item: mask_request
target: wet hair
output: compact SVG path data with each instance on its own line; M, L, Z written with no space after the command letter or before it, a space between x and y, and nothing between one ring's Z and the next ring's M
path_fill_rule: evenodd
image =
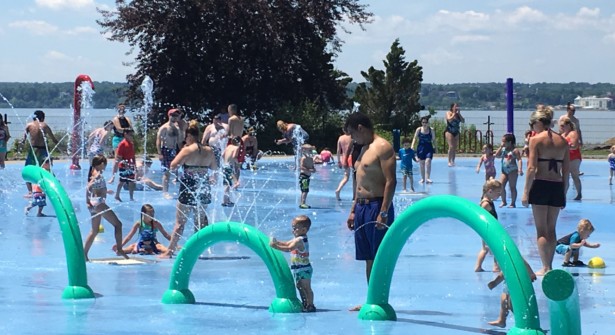
M405 137L402 139L402 144L406 144L406 143L410 144L411 142L411 140L409 138Z
M451 103L449 110L449 111L453 112L451 111L454 111L454 107L458 104L456 103Z
M511 133L506 133L508 134L503 135L503 138L505 142L510 142L514 145L516 145L516 139L515 135Z
M483 186L483 197L489 190L500 189L502 188L502 183L498 180L493 178L491 178L485 182Z
M422 116L420 119L421 123L423 121L429 122L430 118L430 116Z
M350 128L354 129L358 129L358 126L361 125L366 128L372 130L373 126L371 121L368 116L360 112L358 112L350 114L345 123L344 127L348 129Z
M94 168L94 166L97 166L101 164L102 163L107 164L107 158L103 155L96 155L92 158L92 162L89 169L88 176L88 182L90 181L92 176L92 172Z
M152 205L146 203L142 205L140 213L141 215L141 222L145 222L144 218L145 219L147 217L154 219L154 217L146 213L149 211L154 211L154 209ZM154 223L152 219L151 226L153 230L154 227Z
M113 125L113 121L112 120L108 120L104 122L103 127L106 128L109 126Z
M594 227L589 219L581 219L578 223L577 227L577 231L587 231L592 232L594 231Z
M296 216L293 220L294 225L304 228L309 231L309 230L311 226L311 222L310 218L306 215L298 215L300 216Z
M33 119L42 122L45 120L45 113L41 110L37 110L34 112L34 116Z
M199 127L199 122L196 120L191 120L188 125L187 129L185 130L185 134L187 135L191 135L196 139L194 140L198 142L199 138L199 132L200 134Z

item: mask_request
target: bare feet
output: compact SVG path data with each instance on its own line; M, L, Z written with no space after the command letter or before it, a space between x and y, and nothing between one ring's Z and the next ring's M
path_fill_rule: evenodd
M496 320L494 321L488 322L489 326L490 325L496 326L502 328L506 327L506 321L504 320Z
M121 256L125 258L125 259L129 259L128 255L121 249L120 249L116 251L116 255L119 256Z
M172 258L173 254L173 252L168 250L158 255L158 258L168 258L168 259Z
M340 195L340 191L335 191L336 199L337 201L341 201Z
M503 202L499 205L499 208L503 208L503 207L507 206L507 203Z
M476 267L474 271L477 272L485 272L484 268L483 270L482 267L478 267L477 269Z
M424 179L420 179L419 182L421 184L425 183L424 182Z
M115 198L115 200L119 201L117 202L122 202L121 197L120 199L117 195Z
M572 200L581 200L582 198L581 194L578 194L577 197L576 197Z
M429 185L430 184L434 182L430 179L426 179L428 180L426 181Z
M516 205L514 204L512 204L507 207L509 208L516 208Z
M43 213L39 213L38 212L37 217L47 217L47 215Z
M544 269L544 268L536 272L535 273L536 276L543 276L552 269Z

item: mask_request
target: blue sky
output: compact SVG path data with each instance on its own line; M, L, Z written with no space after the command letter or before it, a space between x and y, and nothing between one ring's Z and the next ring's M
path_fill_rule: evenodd
M511 77L517 82L531 83L542 82L615 82L614 62L615 58L615 7L612 0L584 1L560 0L538 0L534 1L512 0L477 1L439 0L364 0L375 19L362 31L356 26L347 27L353 34L340 34L345 43L335 65L358 81L363 81L359 71L365 71L371 66L382 70L382 62L394 40L398 37L409 61L416 59L423 68L424 83L502 82ZM3 0L0 21L0 82L60 82L73 81L78 74L88 74L96 81L123 82L132 69L123 65L133 60L133 56L127 56L128 46L106 40L95 21L100 17L95 8L113 9L115 0L31 0L9 1Z

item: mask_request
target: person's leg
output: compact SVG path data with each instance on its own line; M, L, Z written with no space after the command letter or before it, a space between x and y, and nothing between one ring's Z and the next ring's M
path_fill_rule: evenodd
M555 222L560 209L558 209L544 205L532 205L532 209L537 233L537 245L542 264L542 269L536 272L536 275L543 275L552 269L552 263L556 246L555 229Z
M201 206L196 206L196 212L194 218L195 221L194 226L195 232L207 226L208 224L208 218L206 214L206 211L207 205L199 205Z
M581 160L577 159L575 160L570 161L570 174L573 181L574 186L577 192L577 194L574 200L581 200L582 197L581 182L579 175L580 175L580 168Z
M404 172L402 179L402 183L403 191L406 192L407 190L406 186L407 182L407 176Z
M448 152L447 151L448 158L448 167L453 166L453 162L454 142L454 138L455 138L449 131L445 132L446 142L447 140Z
M506 186L508 182L508 174L502 173L500 177L500 181L502 185L501 190L501 205L498 207L503 207L507 205L506 188Z
M511 171L508 175L508 181L510 192L511 199L510 206L508 206L512 208L516 207L517 189L516 184L517 186L518 175L518 171Z
M109 208L107 204L101 204L97 207L101 210L102 217L110 223L114 228L114 235L115 241L118 246L122 244L122 223L117 216L114 211ZM118 248L118 251L115 253L119 256L122 256L128 260L128 257L122 248Z
M508 314L509 299L509 295L505 293L502 293L500 299L500 310L498 319L494 321L488 322L488 324L499 327L506 327L506 321Z
M458 134L454 136L453 137L452 143L451 158L451 165L455 167L456 152L458 148L460 135Z
M130 201L134 201L134 197L135 185L136 185L134 181L129 181L128 184L129 193Z
M426 160L421 160L419 161L420 167L421 181L420 179L419 183L423 184L425 180L426 166Z
M302 302L303 310L305 311L308 305L307 291L306 290L305 283L306 279L300 279L296 282L296 286L299 292L301 301Z
M85 260L89 262L88 254L93 242L99 231L99 225L100 227L102 217L98 211L91 217L91 229L90 231L86 237L84 244L84 248ZM121 241L120 244L118 245L121 245Z
M115 197L116 200L121 202L122 201L120 197L120 193L125 182L120 180L117 186Z
M165 167L164 172L162 178L162 190L165 194L168 193L168 189L169 183L170 173L168 169L166 168Z
M189 206L177 202L176 219L176 224L175 224L167 250L160 255L161 258L165 257L169 258L173 253L176 250L179 239L182 236L185 224L187 220L187 213L191 210Z
M371 275L371 271L373 266L373 260L366 260L366 276L368 284L369 284L369 280Z
M477 260L476 262L474 271L477 272L483 272L482 264L489 250L489 249L484 240L482 242L482 246L477 256Z
M430 183L432 182L430 178L432 158L427 158L425 161L425 181L426 183Z
M411 172L408 177L409 179L410 190L413 192L416 190L414 190L413 179L413 175Z

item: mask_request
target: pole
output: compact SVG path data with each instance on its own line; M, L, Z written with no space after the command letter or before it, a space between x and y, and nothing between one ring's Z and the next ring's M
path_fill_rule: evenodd
M513 79L511 78L507 78L506 84L507 94L507 132L510 133L514 133L514 104L513 97Z

